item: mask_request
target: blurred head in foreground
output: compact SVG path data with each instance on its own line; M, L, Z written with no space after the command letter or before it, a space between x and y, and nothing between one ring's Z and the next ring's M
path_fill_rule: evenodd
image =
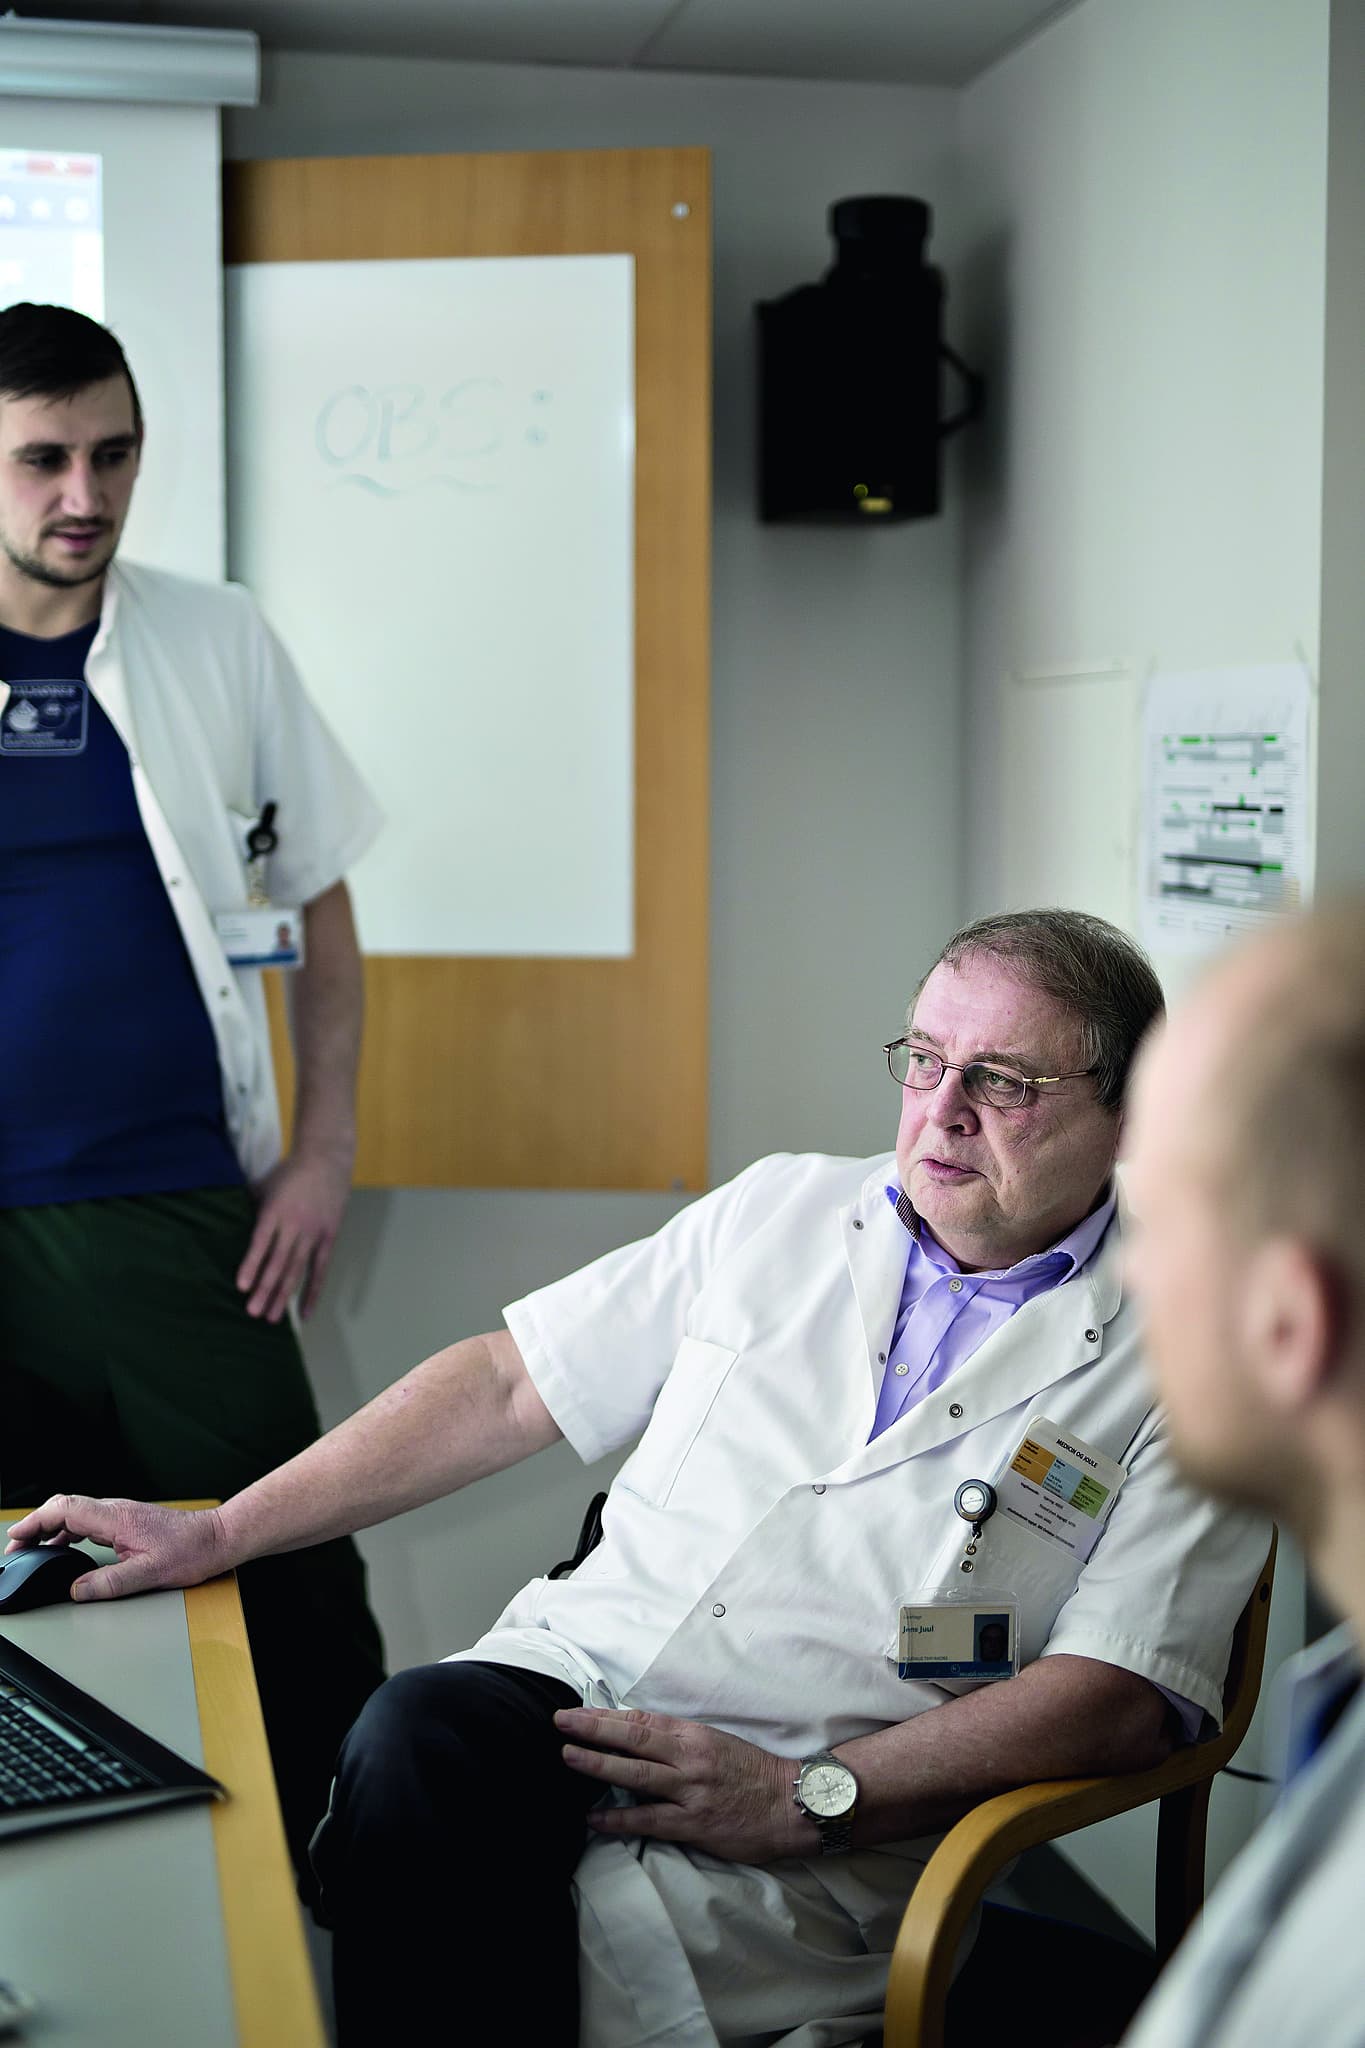
M1132 1273L1145 1302L1149 1348L1178 1454L1191 1475L1214 1492L1269 1510L1304 1542L1327 1594L1361 1627L1365 1622L1365 1122L1365 902L1364 898L1287 922L1220 959L1141 1055L1132 1103L1130 1187L1139 1224Z

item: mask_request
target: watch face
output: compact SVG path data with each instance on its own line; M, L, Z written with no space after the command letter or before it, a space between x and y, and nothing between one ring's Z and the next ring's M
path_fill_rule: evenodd
M799 1788L802 1803L811 1814L821 1819L836 1818L850 1811L856 1801L857 1787L852 1772L839 1763L820 1763L806 1766L800 1774Z

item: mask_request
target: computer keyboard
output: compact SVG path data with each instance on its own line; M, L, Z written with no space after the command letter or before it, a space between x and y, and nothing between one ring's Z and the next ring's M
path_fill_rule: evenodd
M141 1731L0 1634L0 1840L91 1820L105 1819L178 1802L226 1796L218 1782Z
M128 1791L153 1783L150 1775L81 1733L70 1723L56 1716L13 1681L0 1677L0 1809L8 1810L87 1798L93 1794Z

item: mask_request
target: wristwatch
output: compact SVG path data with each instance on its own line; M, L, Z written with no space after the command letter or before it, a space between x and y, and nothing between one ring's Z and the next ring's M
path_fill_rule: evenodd
M820 1834L821 1854L847 1852L851 1846L852 1828L859 1788L854 1773L829 1750L822 1750L802 1760L793 1784L794 1803L815 1822Z

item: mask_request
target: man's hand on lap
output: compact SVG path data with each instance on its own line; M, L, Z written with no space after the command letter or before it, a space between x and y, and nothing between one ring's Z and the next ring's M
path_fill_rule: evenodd
M563 1759L573 1769L633 1793L637 1804L593 1809L587 1823L599 1834L678 1841L725 1860L757 1864L818 1852L819 1838L813 1823L798 1811L791 1795L796 1763L698 1722L637 1710L568 1709L555 1714L556 1727L567 1739Z

